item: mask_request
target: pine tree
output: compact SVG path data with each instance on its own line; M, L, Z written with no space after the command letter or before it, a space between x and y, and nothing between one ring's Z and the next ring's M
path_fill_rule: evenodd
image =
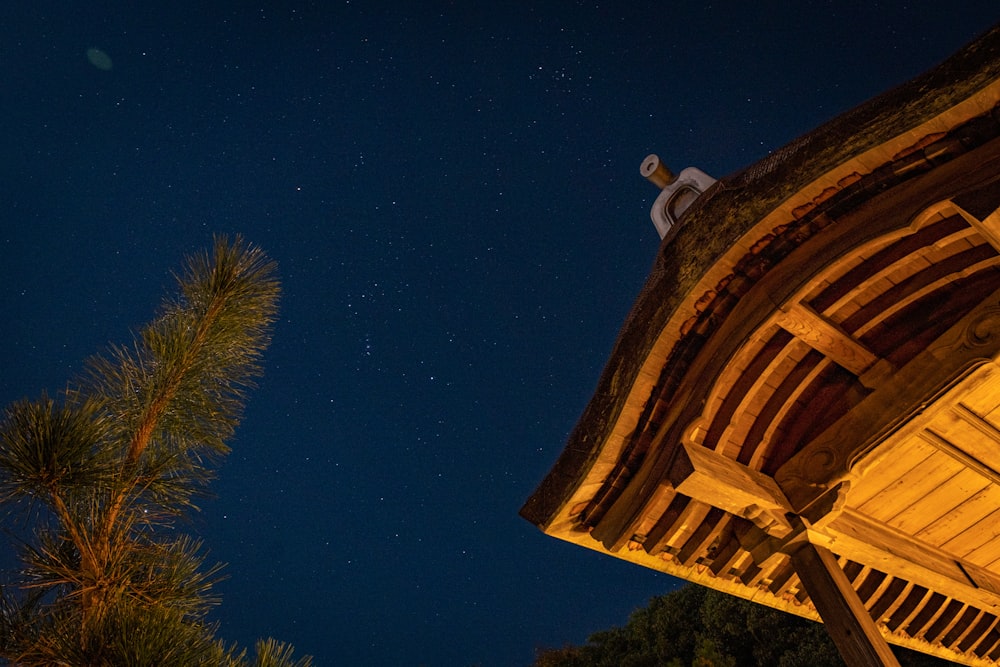
M258 642L255 657L248 662L245 652L216 638L216 625L206 619L217 598L211 593L222 566L206 565L200 542L179 532L177 521L195 510L238 422L247 390L253 386L276 314L279 291L274 265L261 250L242 241L217 237L212 251L191 256L177 278L179 294L164 301L160 314L126 346L117 346L89 361L85 373L58 396L18 401L7 408L0 422L0 501L21 565L0 595L0 658L16 665L128 666L309 666L311 658L293 659L291 647L272 640Z

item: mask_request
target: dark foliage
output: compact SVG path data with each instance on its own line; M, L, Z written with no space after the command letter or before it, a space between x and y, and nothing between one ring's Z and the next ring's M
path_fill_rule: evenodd
M534 667L840 667L844 664L822 625L793 615L706 588L689 584L669 594L653 598L648 606L633 613L625 626L595 633L585 645L541 650L536 657ZM902 667L942 667L951 663L928 655L893 647Z

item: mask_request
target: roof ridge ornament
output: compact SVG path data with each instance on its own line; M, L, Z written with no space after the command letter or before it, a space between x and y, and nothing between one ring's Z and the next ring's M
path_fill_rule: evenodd
M679 224L683 214L699 196L717 181L695 167L688 167L675 176L656 154L650 154L641 163L640 174L661 190L651 209L651 218L661 239L665 238L672 227Z

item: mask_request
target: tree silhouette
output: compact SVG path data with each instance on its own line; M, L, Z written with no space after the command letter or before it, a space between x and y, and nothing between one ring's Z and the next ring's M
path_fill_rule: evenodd
M693 584L686 584L673 592L652 598L647 606L634 611L624 626L594 633L584 645L537 651L534 667L840 667L844 664L835 646L822 625L778 610ZM946 660L894 646L894 651L902 667L945 667L951 664Z
M255 658L215 637L217 626L206 619L208 610L219 601L211 593L222 566L205 564L200 542L177 531L177 520L195 510L238 422L247 390L253 386L276 314L279 291L273 264L262 251L238 238L216 237L213 250L190 257L178 277L179 293L163 303L160 314L127 345L113 347L88 362L85 373L56 398L18 401L7 408L0 424L0 502L7 511L6 525L21 564L0 595L0 657L15 665L142 666L255 665L259 667L308 666L311 658L294 659L290 647L272 640L258 642Z

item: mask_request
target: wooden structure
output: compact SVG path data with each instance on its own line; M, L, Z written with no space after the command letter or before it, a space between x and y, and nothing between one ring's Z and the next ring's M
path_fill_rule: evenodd
M651 275L625 323L597 388L563 454L520 513L549 535L795 614L824 621L849 665L895 664L884 640L969 665L1000 665L1000 26L932 71L836 119L744 171L715 184L694 203L665 238Z

